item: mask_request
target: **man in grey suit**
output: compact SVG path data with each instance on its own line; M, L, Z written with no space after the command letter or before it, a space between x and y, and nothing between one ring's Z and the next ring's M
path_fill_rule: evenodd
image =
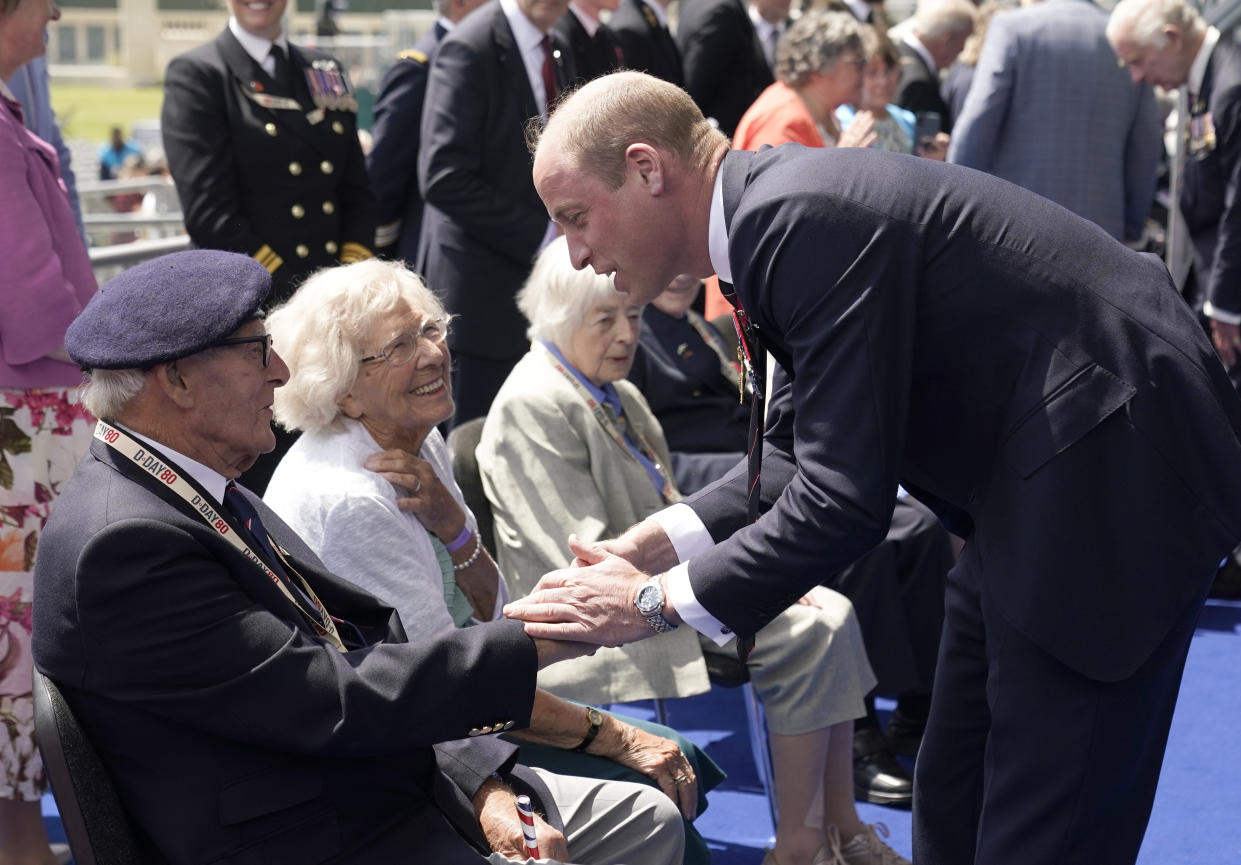
M948 161L983 170L1036 192L1098 224L1120 241L1139 240L1153 198L1161 143L1159 118L1150 86L1134 83L1118 64L1106 38L1107 13L1089 0L1046 0L1031 6L999 14L992 19L968 97L955 125Z

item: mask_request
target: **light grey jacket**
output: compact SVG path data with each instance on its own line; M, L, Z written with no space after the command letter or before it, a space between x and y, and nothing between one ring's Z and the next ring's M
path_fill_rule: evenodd
M477 452L485 492L493 508L499 561L514 597L527 595L544 573L567 566L571 559L566 540L570 532L587 541L612 538L664 506L646 471L599 423L578 391L553 367L550 354L537 343L512 371L490 408ZM592 704L693 695L710 688L696 633L686 627L617 649L601 649L593 656L554 664L539 673L538 685L560 696ZM665 467L669 464L668 449L661 428L637 389L625 380L614 383L631 426L643 434Z

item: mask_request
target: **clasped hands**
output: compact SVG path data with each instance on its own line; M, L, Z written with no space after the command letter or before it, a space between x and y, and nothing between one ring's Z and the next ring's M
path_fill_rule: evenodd
M668 538L658 524L648 521L639 524L616 539L588 543L570 535L569 547L575 558L569 567L545 574L530 594L504 606L504 616L524 621L527 634L537 641L546 640L614 647L640 640L655 633L633 604L640 585L648 579L648 574L661 572L676 563L676 555ZM666 602L663 615L675 624L680 622L670 604Z

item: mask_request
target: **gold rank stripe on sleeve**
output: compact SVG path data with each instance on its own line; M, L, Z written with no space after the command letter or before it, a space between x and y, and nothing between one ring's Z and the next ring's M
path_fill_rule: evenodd
M364 260L374 257L373 252L362 244L354 242L347 242L342 245L339 257L341 263L346 264Z
M397 59L406 60L411 60L416 62L425 64L428 58L426 54L416 49L407 49L397 53Z
M376 232L375 245L380 248L390 246L398 241L402 224L402 220L398 220L393 222L378 226Z
M268 245L264 244L252 257L262 265L269 273L274 274L279 267L283 264L283 259Z

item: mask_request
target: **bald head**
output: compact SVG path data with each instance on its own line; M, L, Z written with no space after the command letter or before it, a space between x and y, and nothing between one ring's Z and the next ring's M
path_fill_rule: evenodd
M541 153L552 148L579 169L589 172L617 189L624 183L626 154L630 145L641 142L660 149L679 159L686 168L707 168L715 151L728 140L710 125L686 91L645 73L621 71L595 79L573 93L558 105L533 147L537 164Z

